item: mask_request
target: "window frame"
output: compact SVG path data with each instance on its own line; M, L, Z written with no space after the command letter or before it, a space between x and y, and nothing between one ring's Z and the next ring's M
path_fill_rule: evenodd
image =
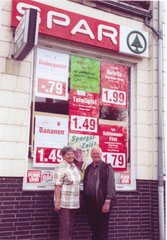
M39 39L38 46L34 48L32 64L31 88L30 91L30 102L32 103L32 100L35 100L34 90L34 86L35 82L34 80L36 67L36 49L38 48L47 49L63 53L72 55L76 55L89 58L97 59L101 61L106 61L106 60L115 64L127 66L131 69L130 74L130 109L128 117L129 124L130 130L130 163L127 164L130 169L130 171L125 171L131 174L131 184L116 184L116 191L131 191L136 190L135 165L134 142L134 86L135 72L135 68L136 60L134 63L134 59L129 58L129 61L127 61L127 56L123 57L120 55L103 50L88 46L84 46L80 44L71 43L64 41L64 40L60 42L59 40L55 41L49 40L49 44L46 44L45 36L44 39ZM52 190L53 188L52 186L42 187L31 186L27 184L27 174L29 158L27 156L25 174L23 182L23 190ZM32 115L34 109L32 108L35 104L31 104L30 109L30 122L31 122L31 118L34 119L34 115ZM29 131L28 142L33 132L33 128L30 129L32 126L32 122L29 127ZM30 146L29 144L28 149L29 154L29 148L33 148L33 138L31 138ZM52 113L45 113L43 111L41 115L52 115ZM35 168L36 170L41 169L39 168ZM40 113L38 112L37 116Z

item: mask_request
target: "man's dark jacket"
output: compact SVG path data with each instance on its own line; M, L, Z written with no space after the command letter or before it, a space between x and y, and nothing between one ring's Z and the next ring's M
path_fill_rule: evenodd
M96 204L99 209L102 209L102 207L105 201L107 194L107 186L108 174L109 168L112 168L112 166L102 161L101 166L100 164L99 175L99 182L98 189L96 189ZM85 171L83 183L84 185L84 199L86 204L89 204L89 200L86 194L86 187L88 183L89 185L88 178L88 174L93 163L91 163L86 169ZM112 182L111 184L114 184L114 190L112 194L111 203L112 207L114 205L116 201L115 194L115 181L114 183Z

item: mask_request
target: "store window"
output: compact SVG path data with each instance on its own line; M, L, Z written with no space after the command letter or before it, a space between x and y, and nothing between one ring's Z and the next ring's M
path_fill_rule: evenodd
M32 91L30 138L29 155L26 173L23 186L24 189L53 189L53 177L54 169L62 160L60 152L62 147L69 145L74 146L76 160L83 176L85 169L91 161L90 152L91 148L95 146L101 147L103 153L101 159L112 165L115 172L115 176L117 189L126 190L135 189L135 183L133 175L133 167L131 136L131 109L132 67L126 64L119 64L114 61L104 57L99 60L94 53L89 56L79 52L73 55L73 51L61 51L58 49L52 49L40 47L35 50L33 67L34 69Z

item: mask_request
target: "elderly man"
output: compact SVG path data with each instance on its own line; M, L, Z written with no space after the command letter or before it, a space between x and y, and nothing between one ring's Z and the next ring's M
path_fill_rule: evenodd
M87 214L91 230L93 235L92 240L108 240L108 225L111 207L115 199L115 186L114 173L111 165L107 164L101 160L102 152L99 147L94 147L91 151L91 156L93 161L86 169L84 177L84 193L86 205Z

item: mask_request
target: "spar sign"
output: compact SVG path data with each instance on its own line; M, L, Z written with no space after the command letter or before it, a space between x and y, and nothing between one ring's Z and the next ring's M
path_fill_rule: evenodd
M121 26L116 23L107 22L97 19L78 14L51 6L28 0L13 0L12 9L12 19L11 26L16 28L19 23L26 10L30 8L36 9L40 14L39 33L72 41L86 44L98 47L109 49L113 51L120 52L137 56L148 57L148 33L135 29L125 27Z

